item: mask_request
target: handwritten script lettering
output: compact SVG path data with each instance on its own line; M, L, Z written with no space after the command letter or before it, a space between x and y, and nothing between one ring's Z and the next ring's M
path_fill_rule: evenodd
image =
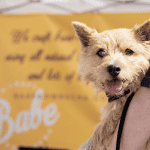
M65 80L66 78L66 82L67 80L70 84L75 74L75 72L70 73L72 74L66 75Z
M44 93L42 89L38 89L34 96L33 101L31 105L31 109L29 110L19 111L21 112L17 115L16 120L13 120L10 115L11 108L10 104L7 100L3 99L0 99L0 144L3 143L9 139L13 134L15 132L19 134L20 133L31 130L32 129L34 130L38 128L43 120L45 126L52 126L56 123L60 116L57 111L57 105L54 103L49 104L46 108L42 110L41 106L44 95ZM3 125L5 121L8 125L8 129L4 135L2 137ZM23 121L21 124L21 120L23 119ZM28 121L29 119L29 123Z
M43 53L43 50L41 48L40 51L39 49L37 53L32 55L31 58L32 61L39 60L40 60Z
M51 36L51 33L49 32L47 33L45 33L47 34L42 36L40 35L36 35L33 37L33 41L38 41L44 43L50 40Z
M36 73L29 75L28 79L31 80L35 79L38 80L42 79L46 71L44 68L39 74L34 74Z
M50 81L50 80L57 81L61 80L62 78L62 76L60 72L58 71L53 70L55 69L50 69L46 74L46 69L42 69L40 72L36 73L30 73L28 77L28 80L42 80L44 77L44 75L46 79ZM70 84L71 84L72 80L73 82L73 78L74 78L76 73L75 72L74 70L72 73L69 73L64 76L64 80ZM75 79L78 81L80 81L78 77Z
M15 44L16 42L16 44L22 41L27 42L29 38L28 39L28 35L29 29L26 29L23 31L16 29L15 28L12 32L13 36L13 39L12 39Z
M20 61L18 62L23 63L25 59L25 55L17 54L15 55L10 55L6 56L5 60L6 58L6 61Z
M72 41L73 40L75 36L73 35L68 35L66 36L62 35L62 31L61 30L57 32L59 33L56 34L56 36L55 40L64 41Z
M76 52L75 50L69 55L61 55L56 53L56 54L47 55L45 58L45 60L52 61L70 61L73 57Z
M53 80L51 79L55 80L59 80L61 77L59 72L53 73L53 69L50 69L47 79L48 77L48 80Z

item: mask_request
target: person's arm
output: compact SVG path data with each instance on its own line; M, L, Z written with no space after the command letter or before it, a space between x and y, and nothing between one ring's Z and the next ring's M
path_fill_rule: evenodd
M129 106L125 120L122 135L120 145L120 150L140 150L150 137L150 88L142 87L140 87L140 88L135 94ZM112 150L116 150L116 143L118 130L119 124L121 122L119 122L117 127L113 136L113 139L111 144Z

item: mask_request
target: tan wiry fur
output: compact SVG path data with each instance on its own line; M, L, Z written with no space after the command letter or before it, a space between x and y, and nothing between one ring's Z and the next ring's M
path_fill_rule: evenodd
M79 57L79 72L82 81L86 84L91 83L97 95L102 89L106 94L109 99L114 96L120 98L109 102L100 110L102 111L101 122L97 126L93 134L92 139L91 150L102 150L103 146L105 148L103 150L107 150L111 149L110 145L113 135L121 116L124 105L127 99L131 94L132 92L136 92L139 88L142 80L148 70L150 66L150 61L149 63L150 55L150 29L149 31L150 25L150 20L148 20L141 25L135 25L135 27L131 29L121 28L119 29L107 30L99 34L95 29L88 28L85 24L78 22L74 22L72 23L75 30L76 34L79 39L81 46L81 53ZM123 83L121 91L117 92L110 92L106 87L106 83L113 80L107 69L108 65L120 65L121 70L118 76L119 82ZM97 53L101 48L106 52L102 53L103 57L98 56ZM150 147L150 139L145 145L144 150ZM126 52L126 48L132 50L134 53L130 55ZM124 92L129 89L131 90L128 94L124 95Z

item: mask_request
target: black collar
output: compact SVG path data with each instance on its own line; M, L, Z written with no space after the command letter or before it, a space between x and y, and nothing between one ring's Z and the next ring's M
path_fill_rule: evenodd
M150 69L149 69L146 74L141 83L141 86L148 87L150 88Z
M150 87L150 77L144 77L141 83L141 86L148 87Z
M130 90L129 89L125 91L123 95L119 96L113 96L108 99L108 102L111 102L120 98L121 97L122 97L130 93Z

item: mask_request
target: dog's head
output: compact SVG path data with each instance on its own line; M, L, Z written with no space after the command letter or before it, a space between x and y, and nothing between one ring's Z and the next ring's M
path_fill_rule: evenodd
M79 22L72 22L74 28L77 36L79 39L81 46L81 53L79 57L79 73L83 82L84 80L86 84L90 82L93 83L97 93L101 90L101 89L105 91L108 96L116 96L123 95L124 92L134 86L130 86L138 82L140 84L142 79L147 71L149 67L150 49L150 20L147 21L138 27L137 24L134 28L130 29L123 28L110 30L107 30L101 33L99 33L94 29L88 27L84 24Z

